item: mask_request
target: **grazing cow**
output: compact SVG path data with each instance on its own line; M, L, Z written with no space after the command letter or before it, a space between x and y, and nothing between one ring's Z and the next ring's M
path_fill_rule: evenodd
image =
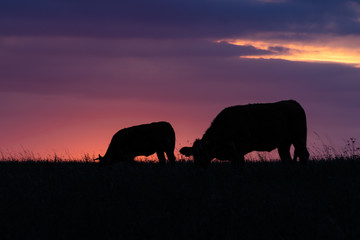
M165 152L170 163L174 163L175 161L174 151L175 145L175 133L170 123L166 122L155 122L153 123L140 125L122 129L113 136L109 146L104 156L100 156L97 158L100 162L100 164L108 164L123 161L134 161L135 156L148 156L156 153L160 163L164 164L166 160L164 154Z
M237 167L244 164L244 155L253 151L271 151L277 147L281 161L285 163L291 162L290 147L292 144L295 148L293 161L297 162L297 157L301 163L306 163L309 157L306 145L307 137L307 129L306 116L304 111L300 104L293 100L270 103L254 104L231 106L221 111L216 117L201 139L196 140L192 147L184 147L180 149L180 153L186 156L194 156L194 162L204 167L208 167L212 159L216 158L220 160L230 160L233 166Z

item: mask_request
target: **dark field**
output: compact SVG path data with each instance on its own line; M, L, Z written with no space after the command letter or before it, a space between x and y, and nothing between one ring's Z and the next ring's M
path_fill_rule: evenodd
M153 163L116 164L111 167L100 168L96 163L67 162L0 162L0 239L163 239L360 239L360 160L334 160L332 161L311 161L305 166L296 165L284 166L279 162L267 162L247 163L244 169L232 169L229 163L213 163L209 169L196 168L191 162L178 162L175 167Z

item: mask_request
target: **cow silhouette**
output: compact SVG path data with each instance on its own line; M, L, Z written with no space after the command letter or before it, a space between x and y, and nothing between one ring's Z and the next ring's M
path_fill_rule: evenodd
M175 133L173 128L169 122L153 122L153 123L134 126L122 129L113 136L109 146L103 158L99 153L99 158L94 160L99 160L101 165L104 165L122 161L134 161L135 156L148 156L156 153L161 164L165 163L166 159L164 153L166 153L169 162L174 163L175 161L174 151L175 145Z
M271 151L277 148L281 161L285 163L294 162L298 159L302 163L306 163L309 158L309 154L306 147L307 135L306 113L299 103L293 100L288 100L272 103L264 103L232 106L224 109L217 115L201 139L198 139L194 142L192 147L184 147L180 149L180 153L186 156L194 156L194 162L204 167L208 167L214 158L221 160L230 160L234 168L244 164L244 155L253 151ZM294 153L294 159L291 159L290 148L292 144L295 148Z

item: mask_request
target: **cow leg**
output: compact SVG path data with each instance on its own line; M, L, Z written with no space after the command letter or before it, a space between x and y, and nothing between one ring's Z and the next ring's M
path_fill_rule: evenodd
M239 149L234 142L230 142L228 151L231 153L232 157L230 160L233 168L239 168L240 166L243 167L245 163L244 156L244 154L241 154L239 150L237 149Z
M159 160L159 163L163 165L164 164L165 164L166 159L164 153L165 152L156 152L157 155Z
M168 159L171 164L174 164L176 159L174 154L173 151L167 151L166 154Z
M240 155L235 158L231 159L231 164L233 168L236 168L243 167L245 163L244 155Z
M309 153L307 149L305 148L307 147L295 147L294 160L296 160L295 157L298 157L301 164L305 164L309 159Z
M279 147L278 146L278 151L280 158L283 163L291 163L290 146L290 144L288 144L284 145L286 144L283 145Z
M309 153L306 147L305 147L302 152L302 153L299 158L300 158L300 163L305 164L306 164L309 159Z

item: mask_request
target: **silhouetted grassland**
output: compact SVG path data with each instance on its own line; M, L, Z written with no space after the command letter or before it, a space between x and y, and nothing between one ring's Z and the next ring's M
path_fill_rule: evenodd
M296 165L284 166L279 162L248 162L244 169L232 169L229 163L213 163L209 169L196 168L192 162L178 162L174 168L168 165L162 166L155 163L138 162L131 164L121 163L108 167L100 168L96 163L86 162L0 162L0 239L171 239L360 239L360 159L338 159L329 161L311 161L305 166Z

